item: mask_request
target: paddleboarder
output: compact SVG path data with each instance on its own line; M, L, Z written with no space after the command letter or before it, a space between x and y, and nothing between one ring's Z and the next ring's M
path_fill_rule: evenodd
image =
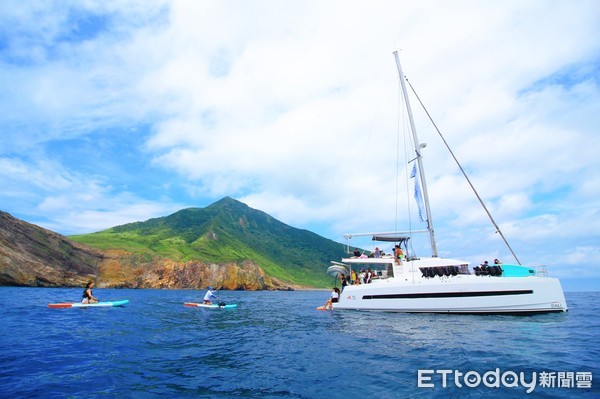
M212 298L218 299L217 296L214 295L212 291L213 291L213 287L212 286L208 286L208 288L203 300L203 304L212 304Z
M86 287L83 293L83 297L81 302L86 304L99 302L99 299L93 296L92 289L94 287L95 283L91 281L86 284Z

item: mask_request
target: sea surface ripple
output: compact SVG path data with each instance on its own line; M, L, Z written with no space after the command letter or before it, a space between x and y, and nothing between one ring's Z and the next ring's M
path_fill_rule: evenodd
M123 308L49 309L47 303L78 300L83 289L0 287L0 398L198 398L321 398L482 397L518 397L527 395L525 387L457 386L450 376L444 388L440 374L431 375L434 387L418 387L418 370L453 370L483 374L492 370L523 372L529 382L533 372L589 372L593 377L591 388L536 387L531 397L600 397L600 317L594 305L600 301L600 293L566 293L569 313L528 316L490 316L410 314L346 311L316 311L329 295L327 291L265 292L220 292L221 300L239 305L236 309L207 309L183 307L184 302L201 300L203 292L187 290L157 290L95 289L94 294L104 300L130 299L130 304Z

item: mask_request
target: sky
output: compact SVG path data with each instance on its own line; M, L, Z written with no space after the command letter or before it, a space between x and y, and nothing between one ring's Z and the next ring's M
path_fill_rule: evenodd
M561 278L568 291L600 288L600 89L600 2L575 0L539 1L316 1L32 1L0 2L0 211L65 235L88 233L131 222L166 216L186 207L205 207L229 195L286 223L343 243L342 233L425 229L416 212L409 175L415 151L403 149L409 135L393 52L398 51L404 72L522 263L547 266L550 275ZM414 95L410 100L423 153L424 168L440 256L463 259L476 264L496 258L508 263L514 262ZM416 234L412 240L417 255L430 256L426 236ZM349 244L372 249L375 243L355 237Z

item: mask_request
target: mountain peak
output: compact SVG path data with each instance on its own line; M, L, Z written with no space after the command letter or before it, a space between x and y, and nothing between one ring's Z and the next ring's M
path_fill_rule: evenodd
M230 197L226 197L204 208L186 208L167 216L115 227L98 233L71 237L75 240L105 249L109 248L147 255L156 255L179 261L197 260L209 263L243 262L251 261L257 264L270 276L275 277L282 281L302 285L323 286L328 279L325 272L330 260L338 259L343 256L343 245L327 239L309 231L292 227L259 210L254 209L243 203Z
M238 200L232 198L228 196L227 196L209 205L204 209L214 208L225 207L235 207L240 209L245 208L249 208L249 206L242 202Z

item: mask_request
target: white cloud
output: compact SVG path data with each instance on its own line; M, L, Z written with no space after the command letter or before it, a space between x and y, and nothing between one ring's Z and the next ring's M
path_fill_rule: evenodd
M0 173L7 189L0 197L0 207L22 209L26 206L52 220L57 231L94 229L169 213L179 204L209 203L229 194L292 225L312 229L335 240L344 231L389 230L395 227L397 208L400 229L407 223L403 208L396 207L396 189L402 202L413 197L410 186L396 184L397 76L391 51L400 47L404 70L498 221L532 259L548 252L548 236L557 235L572 249L584 233L598 238L598 143L597 127L600 99L596 74L600 7L596 2L399 2L290 1L216 2L155 1L149 2L82 2L72 6L78 11L25 2L4 7L0 22L15 27L0 55L0 125L5 139L0 144L4 173ZM419 135L428 145L424 152L434 219L444 251L459 258L458 248L469 256L504 255L505 249L487 249L497 238L437 136L413 100ZM68 164L69 140L83 139L98 147L98 160L112 155L100 144L105 141L120 143L124 131L131 135L125 143L133 159L150 159L145 167L166 171L171 179L161 202L123 184L107 164L121 162L127 170L129 157L100 164ZM96 24L88 30L72 16L80 13ZM28 198L23 207L15 205L18 197Z
M87 233L104 229L118 225L165 215L180 209L185 206L179 203L147 200L132 193L117 190L101 178L66 170L61 165L46 159L38 159L30 163L25 160L17 159L0 158L0 186L9 188L2 191L2 201L8 207L1 209L19 215L26 215L25 220L63 234Z

